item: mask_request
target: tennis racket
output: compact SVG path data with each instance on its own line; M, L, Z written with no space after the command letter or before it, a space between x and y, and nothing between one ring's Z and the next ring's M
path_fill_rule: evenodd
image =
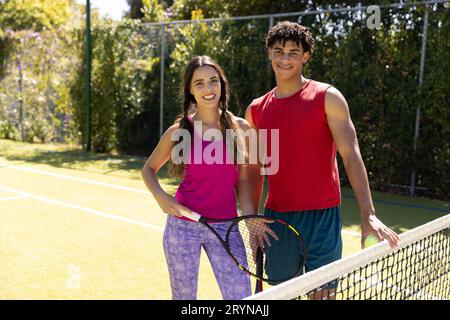
M258 280L257 282L256 291L262 290L262 281L272 284L277 284L297 276L301 274L303 270L307 256L305 243L300 233L284 221L279 219L257 215L247 215L229 219L216 219L204 217L197 213L181 210L182 215L205 226L217 237L229 256L238 266L242 270ZM229 225L224 239L219 235L213 227L214 223L229 223Z

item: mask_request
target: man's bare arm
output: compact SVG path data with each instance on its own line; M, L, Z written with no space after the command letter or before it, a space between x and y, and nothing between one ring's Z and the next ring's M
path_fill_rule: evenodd
M342 94L336 88L331 88L326 92L325 105L325 110L328 124L341 157L351 185L354 191L360 210L361 222L362 242L369 233L374 235L379 239L387 239L392 246L396 245L399 239L397 234L376 218L375 211L373 204L366 169L360 151L357 139L356 131L351 119L347 103Z
M251 194L252 203L255 209L259 211L259 206L261 201L263 190L264 177L261 174L261 166L258 160L258 164L248 164L245 169L245 176L247 180ZM257 129L254 124L251 114L251 107L249 106L246 111L245 115L245 119L248 123L251 129L255 130Z

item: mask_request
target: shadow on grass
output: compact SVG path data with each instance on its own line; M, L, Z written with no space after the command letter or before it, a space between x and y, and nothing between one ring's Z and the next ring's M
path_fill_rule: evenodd
M398 233L404 232L422 225L450 213L449 207L447 202L440 201L422 198L413 198L405 196L387 194L375 191L372 195L377 217L386 225ZM359 229L361 221L358 204L352 190L348 188L343 188L342 193L342 205L343 227L353 229Z
M35 149L31 152L27 152L19 154L7 154L4 158L10 161L14 161L27 162L37 164L43 164L58 168L72 169L90 171L107 175L113 175L120 172L127 172L126 176L133 179L141 179L140 174L147 158L138 156L131 156L104 154L100 154L88 153L80 149L56 150L47 150ZM158 176L166 184L173 186L178 185L179 180L175 178L169 177L167 164L159 171Z

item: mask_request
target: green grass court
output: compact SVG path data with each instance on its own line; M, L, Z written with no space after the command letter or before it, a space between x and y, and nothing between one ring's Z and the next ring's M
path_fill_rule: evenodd
M160 209L140 178L140 172L146 158L99 155L88 155L77 147L31 144L0 140L0 257L0 299L171 299L167 268L162 247L162 238L166 215ZM446 213L424 209L418 209L389 204L375 203L378 217L386 224L400 233L440 217ZM356 202L353 198L343 197L344 241L344 257L360 249L359 226L359 215ZM202 254L198 291L198 299L222 299L205 254ZM385 200L449 210L449 203L436 200L413 198L373 192L373 200ZM163 170L160 181L167 192L174 193L177 187L177 181L166 177ZM351 195L351 189L343 188L343 195Z

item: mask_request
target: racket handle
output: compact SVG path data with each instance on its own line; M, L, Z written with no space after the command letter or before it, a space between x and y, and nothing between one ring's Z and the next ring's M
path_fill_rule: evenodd
M256 282L255 290L255 294L256 294L263 291L263 284L262 280L257 279Z
M190 219L198 222L202 216L197 213L192 211L188 211L183 209L179 209L180 213L185 217L186 217Z
M263 275L263 253L261 249L261 248L258 247L256 255L256 270L257 276L262 277ZM263 284L261 280L259 278L256 282L255 290L255 294L263 291Z

